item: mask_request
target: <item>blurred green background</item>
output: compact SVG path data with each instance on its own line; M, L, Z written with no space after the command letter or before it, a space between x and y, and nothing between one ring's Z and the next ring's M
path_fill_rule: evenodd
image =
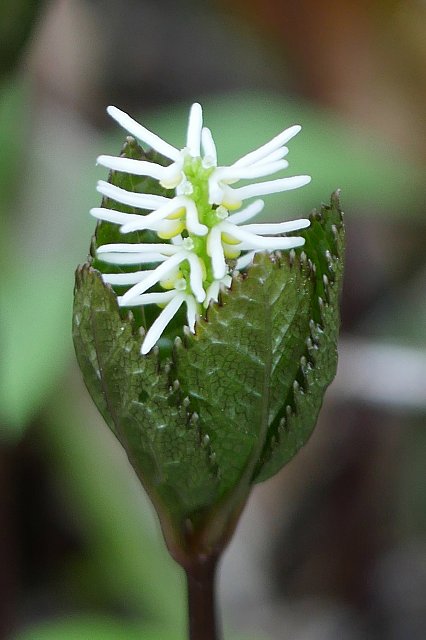
M426 105L426 5L419 0L317 2L281 0L162 0L50 0L3 0L0 10L0 298L0 637L16 640L184 640L185 596L182 572L167 556L155 516L123 453L91 405L75 363L70 334L74 268L86 258L94 224L87 211L99 201L94 184L106 173L94 163L98 153L117 153L124 136L107 118L104 106L115 103L179 146L183 141L189 105L200 100L223 162L231 161L293 123L303 124L303 132L291 143L290 172L312 174L312 184L302 190L268 198L264 219L303 216L340 186L348 231L347 271L342 305L343 321L339 369L312 440L282 473L255 490L221 568L220 595L227 638L246 640L422 640L426 635L426 428L426 219L425 215Z

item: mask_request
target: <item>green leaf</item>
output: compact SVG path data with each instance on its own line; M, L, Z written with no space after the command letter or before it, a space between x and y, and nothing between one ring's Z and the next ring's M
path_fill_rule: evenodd
M195 336L187 336L186 348L178 351L178 373L182 386L188 394L195 409L200 414L200 427L209 437L220 471L221 488L223 493L230 491L241 481L248 485L268 432L270 416L278 411L282 403L282 391L292 385L297 371L299 350L304 348L303 318L309 317L310 290L307 270L303 271L298 264L290 266L288 257L271 259L267 254L259 254L246 276L235 276L231 288L222 295L221 304L210 307L207 319L199 322Z
M239 488L243 496L253 476L256 481L264 480L282 467L307 440L315 424L325 390L335 375L337 356L336 346L339 323L338 303L342 271L343 231L338 199L335 195L330 206L311 216L311 227L305 232L306 244L303 252L272 257L260 253L246 275L234 278L232 288L223 294L220 305L212 306L206 320L200 319L195 336L188 335L185 349L178 349L177 372L182 386L200 417L200 429L208 437L218 465L222 496Z
M312 273L310 288L308 315L297 314L298 345L292 362L286 365L292 367L293 377L292 384L286 387L279 379L280 373L275 376L276 386L273 381L273 386L281 396L281 408L270 416L268 435L254 478L257 483L273 475L292 458L306 442L314 428L326 388L334 378L337 365L337 342L339 326L339 301L342 283L344 250L344 232L338 194L333 194L330 207L323 206L319 214L315 212L311 215L311 227L303 233L306 240L304 250L300 255L298 260L308 264ZM284 359L281 364L286 366Z
M160 364L156 350L146 358L140 355L141 337L130 317L121 319L114 292L104 284L99 273L88 264L77 270L73 335L77 357L87 386L99 410L128 453L130 460L160 512L165 504L168 515L180 522L192 513L210 504L217 485L215 468L209 457L209 448L203 445L195 416L188 412L185 400L170 378L170 367L166 364Z

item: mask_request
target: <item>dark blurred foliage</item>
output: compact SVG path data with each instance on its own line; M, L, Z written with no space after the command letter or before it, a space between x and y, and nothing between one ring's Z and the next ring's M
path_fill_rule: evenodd
M277 219L284 204L287 212L301 214L341 186L347 215L348 251L339 370L310 443L281 474L256 489L222 567L221 592L226 625L249 638L421 640L426 636L426 486L424 480L426 441L426 225L424 213L426 5L418 0L317 2L276 0L219 1L55 0L41 4L28 0L1 4L0 176L2 233L0 237L0 324L2 349L0 399L0 637L33 640L182 639L185 615L182 576L166 554L155 518L122 453L92 407L75 366L69 333L74 266L85 258L93 224L86 211L97 202L95 155L120 148L123 136L106 120L105 105L114 102L180 145L188 105L199 98L225 160L232 159L298 119L305 128L290 150L291 171L313 174L312 187L270 201L265 210Z
M4 0L0 6L0 79L11 73L32 31L35 22L40 12L42 5L41 0L33 0L29 3L28 0Z

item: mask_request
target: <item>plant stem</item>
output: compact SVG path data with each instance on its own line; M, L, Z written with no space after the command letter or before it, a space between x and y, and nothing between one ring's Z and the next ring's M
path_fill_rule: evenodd
M0 638L8 638L17 622L16 616L17 606L18 576L18 561L17 544L19 532L16 526L17 511L16 506L17 497L15 472L17 457L16 450L5 447L0 450L0 569Z
M216 613L215 590L215 584L216 570L218 562L218 556L204 558L198 558L190 566L185 568L187 581L189 624L189 640L220 640L221 634L219 633Z

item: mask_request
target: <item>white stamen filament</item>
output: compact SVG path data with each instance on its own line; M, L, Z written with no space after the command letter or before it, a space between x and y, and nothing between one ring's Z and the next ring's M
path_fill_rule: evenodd
M154 243L114 243L102 245L96 249L98 254L119 252L120 253L161 253L167 256L171 256L175 254L179 251L179 247L170 244Z
M256 216L259 212L263 210L264 206L264 201L260 199L255 201L245 208L233 214L228 217L228 222L235 224L241 224L251 219Z
M215 301L213 302L218 302L218 297L220 289L220 282L219 280L215 280L209 287L206 293L206 298L204 302L204 307L207 308L211 300Z
M185 299L187 306L187 315L188 327L193 334L195 331L195 325L198 314L197 306L195 301L193 297L188 294Z
M186 207L186 199L177 197L172 199L166 199L166 204L147 215L138 217L128 221L122 228L122 232L125 233L132 231L151 228L150 225L155 224L174 214L180 209Z
M159 253L148 253L144 252L138 253L122 253L112 252L110 253L106 252L97 257L100 260L109 264L114 264L126 266L129 265L146 264L167 261L167 257Z
M196 235L203 236L208 233L208 228L206 225L199 223L198 211L194 201L186 198L186 226L190 232Z
M223 188L219 184L215 176L215 171L209 178L208 182L209 186L209 204L215 204L219 205L223 203Z
M131 221L137 222L135 220L141 218L141 216L134 214L129 214L118 211L112 209L102 208L92 208L89 213L94 217L98 219L118 224L123 225Z
M277 161L283 159L287 155L289 151L288 147L284 146L271 153L253 164L256 166L259 166Z
M114 106L109 106L107 109L108 114L115 119L118 123L132 135L144 142L158 152L170 159L176 161L180 159L181 155L180 151L168 143L163 140L157 135L153 133L137 122L127 114Z
M305 242L305 238L297 236L284 238L282 237L275 238L271 237L266 238L254 235L250 240L243 241L237 246L239 250L244 251L250 250L261 251L266 251L270 252L280 250L287 250L303 246Z
M166 278L173 270L176 267L185 260L189 261L191 270L190 272L191 286L194 285L197 289L199 295L204 301L205 293L202 289L202 297L200 291L198 291L199 277L199 273L196 271L194 275L192 273L193 269L201 269L198 261L198 257L184 250L181 250L158 266L155 270L142 281L136 284L124 294L122 299L124 304L135 296L139 295ZM192 262L195 257L198 263L197 266Z
M294 125L279 134L267 143L255 150L247 154L235 162L233 166L247 166L252 164L261 160L280 147L284 145L300 131L301 127L298 125Z
M217 169L214 175L215 179L229 184L244 179L253 179L270 175L288 167L288 162L285 160L276 161L276 162L261 164L257 164L246 167L237 167L221 168Z
M213 273L216 279L220 279L225 276L227 269L223 248L221 240L222 225L226 223L220 223L220 224L212 228L207 239L207 254L211 257Z
M191 108L189 118L187 134L187 142L186 146L190 155L195 158L200 156L201 131L202 129L202 109L200 104L194 103Z
M167 189L172 189L178 186L184 178L183 170L183 159L182 161L174 163L164 168L160 181L160 185Z
M299 219L299 220L277 223L266 223L245 225L241 228L252 233L262 235L271 235L291 232L309 227L310 223L309 219Z
M298 188L307 184L312 180L310 176L301 175L270 181L257 183L237 188L234 188L226 186L224 192L226 201L229 197L231 201L235 200L240 201L256 196L281 192Z
M124 273L103 273L102 278L106 284L107 283L117 285L126 285L135 284L152 272L149 270L143 270L145 271L140 271Z
M232 277L229 275L225 275L223 278L215 280L211 284L208 289L206 293L206 298L203 304L204 308L208 308L210 301L218 302L218 298L219 292L221 288L230 288L232 283Z
M209 158L210 166L217 166L217 152L216 148L210 129L206 127L203 127L201 135L201 140L204 154L204 158Z
M164 167L155 163L151 162L121 157L117 157L105 155L102 155L97 158L97 163L112 170L139 176L149 176L160 181L166 176L168 167Z
M247 267L252 263L256 251L248 251L247 253L237 259L236 264L236 269L239 270L245 269Z
M169 302L176 294L174 290L170 291L160 292L147 293L136 296L126 302L123 302L123 296L118 296L117 299L119 306L127 306L132 307L139 306L147 304L164 304Z
M144 216L136 214L128 214L110 209L100 208L94 208L90 210L90 214L97 219L114 223L121 225L120 232L124 234L129 232L147 229L156 231L164 237L169 236L171 237L181 229L181 224L179 220L166 220L164 215L158 221L148 216Z
M185 294L180 292L174 295L174 296L153 323L146 335L141 348L141 352L143 355L148 353L160 338L164 330L177 312L185 300Z
M288 249L297 246L303 245L305 241L304 238L298 237L264 237L250 232L241 227L228 223L226 220L218 225L223 231L237 240L240 240L243 246L236 245L240 249L264 249L272 251L280 249Z
M170 199L163 196L131 192L101 180L97 184L97 191L108 198L115 200L120 203L142 209L153 210L158 208L163 205L168 203Z
M200 264L200 260L196 254L188 252L187 259L190 265L190 284L193 292L198 302L203 302L205 298L205 292L203 286L203 274L202 269Z

